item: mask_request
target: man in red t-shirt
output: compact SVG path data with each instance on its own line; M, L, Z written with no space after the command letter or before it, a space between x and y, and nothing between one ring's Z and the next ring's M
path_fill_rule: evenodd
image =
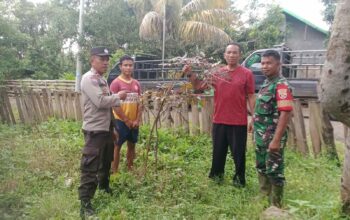
M231 43L226 48L224 55L227 65L219 70L218 73L212 74L212 85L215 89L214 98L214 104L213 127L212 131L213 147L212 164L209 177L214 179L218 178L219 181L223 180L226 158L229 146L235 165L235 173L233 177L233 184L238 187L244 187L246 182L245 179L245 159L247 135L247 120L248 116L247 111L247 102L252 114L255 103L255 99L254 76L250 70L240 66L239 61L241 57L241 48L239 44L235 43ZM200 82L195 74L191 73L191 67L186 65L183 70L186 73L193 85L195 90L203 90L209 87L204 81ZM253 129L249 123L249 130Z
M118 138L115 142L114 157L112 164L112 173L117 173L120 159L120 151L122 146L124 142L127 142L127 162L128 170L132 169L134 160L136 155L135 148L136 143L138 139L139 125L142 113L140 101L141 89L140 85L138 81L132 78L133 71L134 65L134 60L130 56L124 55L126 56L121 57L119 66L122 73L111 83L110 89L112 93L117 93L120 91L126 91L127 93L126 99L122 101L120 107L113 108L114 119L114 126L118 134Z

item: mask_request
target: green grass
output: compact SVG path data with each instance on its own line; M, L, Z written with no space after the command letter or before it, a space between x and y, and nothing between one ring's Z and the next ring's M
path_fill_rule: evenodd
M125 160L121 164L121 172L111 177L111 186L114 190L113 196L97 191L93 203L100 219L257 219L266 206L266 201L257 199L258 191L258 185L254 163L254 149L250 140L248 144L247 163L247 187L243 189L238 189L232 186L231 181L233 170L233 163L231 159L227 160L225 181L219 185L207 178L211 160L211 141L209 137L203 135L192 137L186 135L182 132L175 134L169 131L161 130L159 134L159 143L158 162L156 167L153 151L149 154L148 169L145 176L144 162L145 154L145 140L149 131L148 127L141 127L140 140L137 146L137 156L135 170L131 173L126 172ZM79 203L77 193L77 188L79 184L79 174L80 150L83 145L83 139L80 129L80 124L75 122L59 121L53 120L33 127L0 125L0 219L79 219ZM316 158L304 158L298 154L287 149L286 154L286 174L287 182L284 201L285 208L289 210L296 219L341 219L339 198L341 169L324 157ZM125 158L125 146L122 153Z

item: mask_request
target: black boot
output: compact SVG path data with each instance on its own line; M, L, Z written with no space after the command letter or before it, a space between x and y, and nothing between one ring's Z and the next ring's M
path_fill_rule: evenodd
M109 186L109 180L105 181L100 182L98 188L99 186L99 190L102 190L107 193L111 195L113 194L112 190Z
M83 220L84 219L95 215L95 212L91 204L91 201L89 200L81 200L80 216Z
M270 196L271 204L279 208L282 208L283 191L283 185L272 185L271 195Z
M271 192L271 189L272 187L268 177L265 175L261 173L258 173L258 177L259 183L260 193L264 196L265 196L269 197Z

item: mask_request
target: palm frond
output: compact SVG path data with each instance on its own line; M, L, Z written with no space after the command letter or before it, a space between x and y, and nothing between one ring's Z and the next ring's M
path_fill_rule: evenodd
M201 22L195 21L185 21L187 22L183 22L182 26L180 28L179 35L180 33L180 38L186 42L189 42L201 44L208 44L212 45L223 46L227 44L232 41L232 40L229 35L222 30L221 29L209 24Z
M141 23L139 31L139 35L141 39L148 40L153 40L160 39L160 38L162 31L162 16L156 12L154 11L149 11L144 17Z
M211 9L209 10L203 10L194 14L191 18L191 20L197 21L213 25L219 27L226 27L233 23L233 22L235 19L235 17L230 11L222 9Z
M228 0L193 0L189 2L181 9L181 15L184 16L198 12L202 10L215 9L228 9L230 5L230 1Z
M203 10L205 7L205 1L201 0L193 0L189 2L184 6L183 6L180 13L181 13L181 16L185 16L189 14L197 12Z

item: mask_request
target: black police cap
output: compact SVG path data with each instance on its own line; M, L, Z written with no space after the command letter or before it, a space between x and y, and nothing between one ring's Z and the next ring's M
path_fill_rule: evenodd
M110 52L109 52L108 48L104 47L95 47L91 49L90 54L92 57L93 55L100 56L111 56Z

